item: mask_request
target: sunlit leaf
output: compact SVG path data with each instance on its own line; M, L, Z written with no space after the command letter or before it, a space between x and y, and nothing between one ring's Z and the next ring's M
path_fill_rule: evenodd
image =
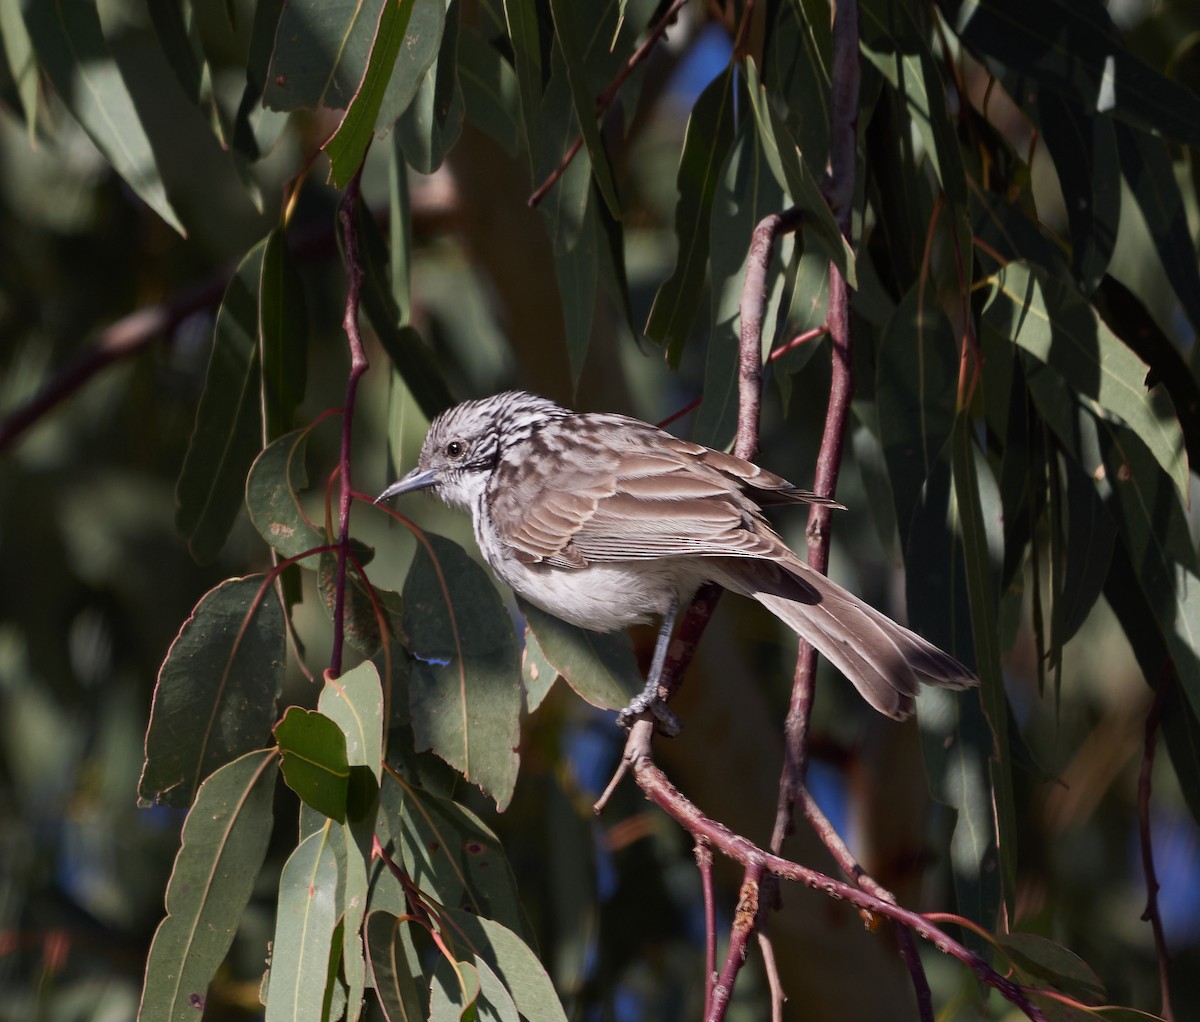
M268 745L284 668L284 621L278 599L268 586L264 592L262 575L222 582L200 601L173 642L160 669L146 739L146 761L139 784L139 799L179 806L187 806L201 781L213 771L247 752Z
M306 516L299 500L299 493L307 487L305 456L309 431L305 429L295 431L277 439L262 451L251 468L246 484L246 503L252 523L266 542L283 557L292 557L325 544L325 537Z
M346 750L346 737L336 723L320 713L293 706L288 709L274 731L281 755L283 776L286 783L306 804L329 818L342 822L346 820L346 807L350 774Z
M277 762L273 750L251 752L219 769L199 787L195 804L184 824L181 844L166 892L166 916L157 929L150 949L138 1018L143 1022L184 1022L196 1019L204 1009L208 986L232 944L243 911L250 898L267 849L273 823L272 812Z
M266 1022L320 1022L326 990L327 966L339 913L336 897L338 882L336 855L332 844L339 830L330 824L303 840L291 854L284 866L279 885L279 896L272 950L269 994L266 1009Z
M380 779L383 754L382 736L383 722L383 699L379 675L373 663L365 662L337 678L327 678L318 701L318 709L326 717L337 723L344 733L347 763L352 766L366 766Z
M412 723L418 749L431 749L492 796L502 810L511 798L519 762L517 751L521 700L519 651L512 622L489 577L457 545L441 537L427 535L438 564L420 547L403 587L403 622L415 659L410 686Z
M625 706L642 688L642 680L627 632L605 633L595 632L569 624L520 599L521 608L542 652L557 673L562 676L575 692L588 702L603 709L618 709Z
M478 1007L476 1003L480 990L479 976L473 964L465 961L450 962L442 956L437 962L431 979L429 1017L430 1022L469 1022L476 1017Z
M367 65L361 82L334 134L324 143L323 148L331 160L330 180L338 188L344 187L363 162L368 147L374 135L375 125L413 10L413 0L387 1L382 5Z
M459 0L451 0L447 6L436 60L420 81L415 96L396 122L397 141L402 147L409 164L420 173L430 174L440 166L446 153L458 139L461 132L464 109L463 95L459 84L457 56L459 25Z
M427 1016L424 1004L427 999L427 988L422 979L422 970L407 932L413 924L389 912L372 910L366 919L366 939L372 982L388 1022L424 1022Z
M404 44L400 50L389 80L376 122L376 132L383 133L389 131L397 120L411 105L424 78L438 56L447 15L447 0L412 0L412 8Z
M526 705L528 712L533 713L541 704L559 676L557 669L549 662L534 633L527 623L522 652L522 675L526 696Z

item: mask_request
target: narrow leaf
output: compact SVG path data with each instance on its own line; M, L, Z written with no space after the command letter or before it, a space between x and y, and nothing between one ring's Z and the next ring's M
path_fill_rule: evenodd
M447 5L436 61L421 80L415 96L396 123L397 141L403 148L408 163L420 173L430 174L440 166L446 153L460 136L464 111L464 100L458 77L457 53L459 29L459 0L451 0Z
M250 897L267 850L273 823L272 811L277 763L272 749L247 754L219 769L200 786L193 808L183 826L182 839L166 893L166 916L156 931L147 960L146 977L138 1015L139 1022L193 1022L204 1009L208 986L233 942L242 913Z
M346 760L349 765L367 767L380 779L383 754L383 699L379 675L373 663L365 662L337 678L327 678L318 702L318 708L321 713L338 724L345 737Z
M500 51L473 27L465 26L459 35L458 68L467 119L499 144L510 157L517 157L520 146L521 119L517 80L512 67L501 55Z
M158 676L146 739L146 759L138 789L141 801L187 806L204 777L243 754L268 745L284 669L284 623L279 601L268 587L264 593L262 575L224 581L201 600L170 647Z
M267 440L273 440L293 428L296 409L304 397L307 379L308 351L308 323L305 288L282 231L274 230L268 237L262 258L259 294L259 332L262 348L262 388Z
M305 456L309 430L301 429L280 437L263 450L251 467L246 486L246 503L252 523L266 542L284 558L293 557L325 544L325 537L309 520L300 503L299 493L307 487Z
M667 348L669 361L674 367L678 364L695 319L708 268L712 206L717 190L723 165L734 138L734 69L732 65L708 85L697 101L689 118L677 175L678 199L675 212L675 229L678 245L674 270L657 292L645 329L646 336Z
M213 559L223 545L243 500L245 476L262 445L262 380L259 342L259 290L267 239L262 240L245 256L227 287L218 315L205 385L196 416L194 429L176 488L178 506L176 523L194 558L204 563Z
M517 751L521 700L519 652L511 620L488 576L456 545L440 536L427 535L437 564L420 548L403 587L403 627L411 639L411 652L416 659L410 682L410 710L418 750L431 749L492 796L502 810L511 798L519 762Z
M537 151L542 89L541 47L536 0L504 0L504 10L509 40L513 49L513 61L520 97L520 108L531 169Z
M421 967L407 932L412 924L387 911L371 911L367 916L366 939L372 983L388 1022L424 1022L428 1014L424 1005L427 996L424 984L417 981L422 975Z
M266 1007L266 1022L321 1022L326 990L327 967L339 912L336 897L338 882L336 858L333 842L337 830L330 824L306 838L297 846L285 864L280 878L278 906L272 950L269 994Z

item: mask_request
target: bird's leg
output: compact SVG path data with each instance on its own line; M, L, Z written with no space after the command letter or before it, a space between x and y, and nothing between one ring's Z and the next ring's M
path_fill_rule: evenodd
M671 738L679 734L682 725L659 695L659 685L679 608L679 599L674 599L662 617L650 668L644 689L618 714L618 724L628 730L637 717L649 709L658 723L658 730Z

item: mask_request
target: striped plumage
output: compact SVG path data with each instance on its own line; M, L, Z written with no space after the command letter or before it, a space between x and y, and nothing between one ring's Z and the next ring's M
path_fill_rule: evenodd
M787 547L762 514L763 505L786 503L832 503L744 460L675 437L658 428L624 415L574 413L542 398L516 391L458 405L433 420L416 469L388 488L380 499L427 486L447 504L470 511L481 552L498 576L522 596L553 615L586 628L607 631L663 616L659 663L676 610L706 580L757 600L827 657L877 710L899 720L911 714L919 683L962 689L977 680L961 663L810 568Z

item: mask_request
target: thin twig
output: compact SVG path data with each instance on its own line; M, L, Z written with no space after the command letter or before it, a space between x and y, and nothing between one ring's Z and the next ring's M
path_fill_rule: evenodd
M702 841L744 868L759 864L764 874L799 883L870 912L893 920L971 968L979 981L994 989L1034 1022L1045 1022L1045 1017L1024 988L996 972L983 958L950 936L924 916L861 889L764 850L719 822L707 817L673 786L652 756L653 722L639 719L630 732L625 751L639 785L648 798L679 823L697 841Z
M697 841L694 847L694 853L701 879L705 924L705 996L703 1017L707 1019L712 1009L713 989L716 977L716 919L713 874L713 857L711 849L704 843Z
M1159 975L1162 1017L1169 1022L1174 1022L1169 973L1169 955L1158 905L1159 885L1154 864L1150 815L1150 802L1157 735L1166 696L1174 682L1174 668L1169 662L1162 671L1145 724L1143 757L1138 780L1138 809L1140 844L1147 891L1147 904L1141 918L1151 924L1154 939Z
M827 324L821 325L801 333L786 343L771 351L766 360L769 363L773 362L794 350L818 338L825 336L829 331Z
M330 666L335 675L340 674L344 642L344 618L346 571L349 549L350 514L353 497L351 481L351 442L358 383L369 367L358 322L361 289L364 273L359 257L356 218L358 214L359 187L363 168L361 164L348 184L338 213L347 271L347 294L343 326L347 336L351 359L344 404L339 459L340 482L333 641Z
M783 1008L786 998L780 977L773 944L767 930L761 925L755 930L771 997L771 1022L783 1022ZM766 907L767 898L762 899Z
M730 940L724 965L713 988L710 1008L705 1017L706 1022L720 1022L725 1017L736 976L745 962L749 938L754 932L759 908L766 863L762 858L754 858L745 864L744 875L730 933Z
M651 29L643 41L621 68L597 99L595 117L600 118L611 104L620 88L635 68L647 58L657 42L674 21L679 11L688 0L675 0L663 16ZM555 168L530 196L527 203L530 208L535 208L564 173L583 145L583 136L579 135Z

